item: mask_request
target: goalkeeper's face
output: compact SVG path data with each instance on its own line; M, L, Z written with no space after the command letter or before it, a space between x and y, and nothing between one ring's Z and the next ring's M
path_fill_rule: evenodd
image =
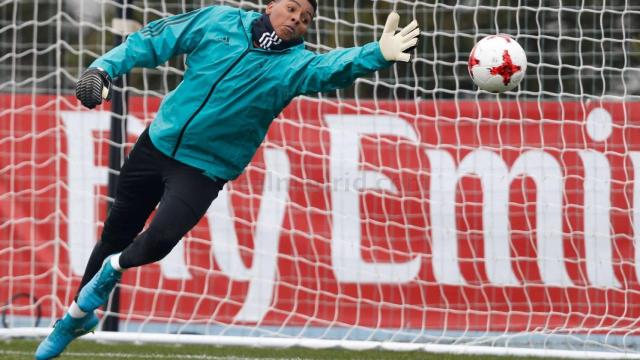
M295 40L301 38L307 31L308 26L310 25L314 15L314 7L306 0L275 0L268 4L266 12L269 15L270 21L278 37L286 41Z

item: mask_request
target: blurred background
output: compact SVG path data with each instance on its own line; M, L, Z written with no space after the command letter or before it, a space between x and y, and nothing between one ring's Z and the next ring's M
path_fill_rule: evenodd
M322 53L338 47L350 47L377 40L389 11L394 8L401 14L401 26L415 17L420 22L422 34L414 63L401 64L357 82L355 86L325 96L341 98L424 99L491 97L495 95L477 93L468 75L467 66L468 55L475 42L488 34L507 33L517 39L528 54L527 76L518 91L500 96L506 97L574 100L607 97L631 99L640 96L640 6L637 1L614 0L610 1L580 0L561 1L535 0L382 1L358 0L320 0L315 23L306 39L309 49ZM0 2L0 92L70 94L79 75L93 60L113 47L114 41L112 19L123 14L121 1L84 0L19 0ZM214 4L224 4L262 12L268 0L242 1L125 0L126 8L132 18L144 25L156 19ZM181 80L184 58L176 58L157 69L135 69L126 83L132 95L140 94L161 97L173 88Z

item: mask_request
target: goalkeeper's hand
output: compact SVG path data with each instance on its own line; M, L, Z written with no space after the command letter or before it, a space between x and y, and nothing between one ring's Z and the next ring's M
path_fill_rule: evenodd
M408 25L401 30L397 34L395 33L398 27L399 20L399 16L397 12L393 11L388 15L382 36L379 41L380 48L384 58L388 61L402 61L407 62L411 60L411 55L406 51L412 47L416 46L420 32L417 21L415 19Z
M110 90L111 84L111 78L103 69L97 68L88 68L81 76L76 85L76 96L85 107L92 109L103 102L103 100L109 100L111 94Z

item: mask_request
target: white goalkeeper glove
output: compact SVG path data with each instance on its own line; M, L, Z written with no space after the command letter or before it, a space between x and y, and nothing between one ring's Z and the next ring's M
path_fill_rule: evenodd
M380 48L384 58L388 61L402 61L407 62L411 60L411 55L405 51L410 48L416 46L420 32L417 21L415 19L408 25L401 30L396 34L399 22L399 14L394 11L388 15L382 36L379 41Z

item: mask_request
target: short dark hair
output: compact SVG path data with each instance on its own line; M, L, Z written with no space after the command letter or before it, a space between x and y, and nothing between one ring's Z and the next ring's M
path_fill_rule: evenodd
M312 6L314 10L314 12L317 11L317 1L315 0L307 0Z
M310 4L311 4L314 10L314 14L317 10L317 1L315 0L305 0ZM269 2L277 2L281 0L279 0L273 0Z
M312 6L314 10L314 14L317 10L317 1L315 0L307 0ZM273 0L274 2L279 0Z

